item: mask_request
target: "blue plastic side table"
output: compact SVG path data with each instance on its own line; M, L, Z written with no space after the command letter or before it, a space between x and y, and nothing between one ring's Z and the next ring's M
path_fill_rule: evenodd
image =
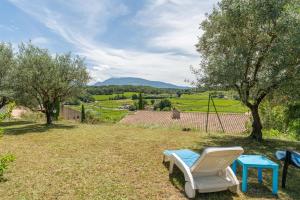
M248 169L249 168L257 168L258 170L258 179L259 183L262 183L262 169L272 169L273 171L272 184L272 193L277 196L278 190L278 168L279 168L278 164L270 160L266 157L261 155L240 155L237 160L236 159L232 165L232 170L236 175L237 165L238 164L242 166L242 192L246 192L247 190Z

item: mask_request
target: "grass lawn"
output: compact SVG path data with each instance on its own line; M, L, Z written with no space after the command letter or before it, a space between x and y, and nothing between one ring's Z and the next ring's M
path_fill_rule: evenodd
M243 135L206 134L197 132L184 132L168 129L128 127L117 124L89 125L83 125L67 122L55 125L50 128L43 125L24 121L5 122L0 125L5 128L6 133L1 140L0 154L9 153L15 154L16 160L5 174L6 180L0 182L0 199L18 199L22 200L29 199L128 199L185 199L183 191L183 176L177 169L175 174L169 178L167 167L162 164L162 151L166 149L190 148L200 152L205 146L223 146L242 145L248 154L256 153L263 154L274 160L274 150L290 147L300 149L299 142L269 139L260 144L252 141ZM257 183L255 171L250 171L249 179L248 192L235 195L229 192L223 192L197 195L199 199L272 199L270 173L264 171L264 181L263 186ZM287 185L287 189L279 191L279 199L297 199L300 195L300 170L290 168Z

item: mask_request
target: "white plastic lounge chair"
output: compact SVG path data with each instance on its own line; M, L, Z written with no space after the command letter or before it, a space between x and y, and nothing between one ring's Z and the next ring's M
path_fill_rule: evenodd
M237 157L243 153L243 147L209 147L204 150L200 157L199 154L187 149L177 150L168 150L164 151L164 162L170 161L169 172L172 175L174 163L184 174L185 180L185 191L186 195L190 198L194 198L196 194L196 189L200 193L214 192L226 190L228 189L233 192L237 194L239 187L239 182L237 179L230 166Z

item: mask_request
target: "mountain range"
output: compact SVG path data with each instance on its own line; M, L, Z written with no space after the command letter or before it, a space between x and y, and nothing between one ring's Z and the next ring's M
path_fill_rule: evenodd
M93 85L97 86L101 86L116 85L124 85L143 86L148 86L158 88L164 88L181 89L185 89L190 88L185 86L180 86L173 84L168 83L159 81L152 81L140 78L128 77L123 77L121 78L110 78L102 82L98 82Z

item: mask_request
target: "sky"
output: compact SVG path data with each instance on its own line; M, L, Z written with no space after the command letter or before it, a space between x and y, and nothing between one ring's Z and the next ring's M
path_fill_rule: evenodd
M105 80L112 77L138 77L151 80L162 81L180 85L189 85L185 80L193 80L194 77L189 67L198 67L200 62L200 55L196 50L195 45L202 33L198 26L205 18L205 14L211 11L217 0L66 0L0 0L0 41L9 42L16 48L19 43L30 41L39 47L49 49L51 53L65 53L69 52L84 57L89 71L92 77L91 83Z

